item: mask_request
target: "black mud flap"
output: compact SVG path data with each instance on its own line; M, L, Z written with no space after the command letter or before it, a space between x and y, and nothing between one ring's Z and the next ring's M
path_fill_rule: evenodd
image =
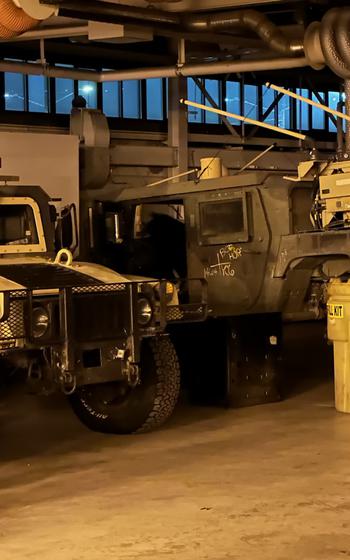
M219 319L210 319L203 323L192 324L172 325L170 331L179 356L182 373L182 384L191 402L202 405L215 405L231 407L251 406L280 400L279 385L279 374L282 339L281 315L269 314Z
M282 322L280 314L264 314L233 318L229 322L227 352L228 363L227 368L227 407L241 407L273 402L280 400L279 384L279 376L282 348Z

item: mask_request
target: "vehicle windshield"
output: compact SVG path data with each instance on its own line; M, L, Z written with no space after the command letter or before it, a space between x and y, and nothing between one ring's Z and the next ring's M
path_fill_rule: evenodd
M38 235L33 210L31 206L24 204L0 204L0 245L30 245L38 243Z

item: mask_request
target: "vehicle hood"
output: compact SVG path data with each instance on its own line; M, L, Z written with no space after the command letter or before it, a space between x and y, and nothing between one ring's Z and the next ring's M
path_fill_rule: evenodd
M126 283L130 281L117 273L102 266L96 265L89 263L74 263L70 266L64 265L49 261L34 259L5 259L0 261L0 291L27 289L49 289L81 287L95 286L103 284Z

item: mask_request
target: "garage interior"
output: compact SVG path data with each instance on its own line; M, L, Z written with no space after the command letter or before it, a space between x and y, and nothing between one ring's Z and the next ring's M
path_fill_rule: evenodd
M347 288L350 252L350 177L350 9L346 1L314 0L0 0L0 349L2 373L0 377L0 560L49 559L93 560L167 558L228 560L253 558L286 560L298 555L314 560L350 557L350 503L347 496L350 412ZM11 320L11 313L21 304L23 318Z

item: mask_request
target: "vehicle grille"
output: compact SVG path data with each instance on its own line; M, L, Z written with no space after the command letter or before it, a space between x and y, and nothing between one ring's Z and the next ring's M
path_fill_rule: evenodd
M126 336L130 331L130 311L129 298L127 294L123 292L102 292L97 295L90 292L73 295L73 304L75 323L75 329L74 337L77 342L86 343L101 340L111 340Z
M186 305L170 306L168 307L166 313L166 318L168 322L198 322L202 321L206 318L207 314L207 306L204 304L184 304Z
M75 287L71 290L73 294L92 294L108 292L124 292L126 289L126 284L122 283L116 284L102 284L94 286L83 286Z
M4 321L0 321L0 340L4 341L5 340L22 339L26 336L26 332L24 316L24 311L26 292L16 291L10 293L9 314L8 319Z
M72 316L74 328L73 336L77 342L86 343L102 340L111 340L126 336L130 331L131 320L130 313L130 293L125 284L105 285L77 287L72 288L73 308ZM23 290L9 292L9 313L7 319L0 322L0 341L29 338L29 334L25 317L29 312L29 291ZM53 322L50 334L52 338L51 343L59 337L58 298L46 297L37 300L43 305L51 306ZM57 313L53 311L53 305L57 305Z

